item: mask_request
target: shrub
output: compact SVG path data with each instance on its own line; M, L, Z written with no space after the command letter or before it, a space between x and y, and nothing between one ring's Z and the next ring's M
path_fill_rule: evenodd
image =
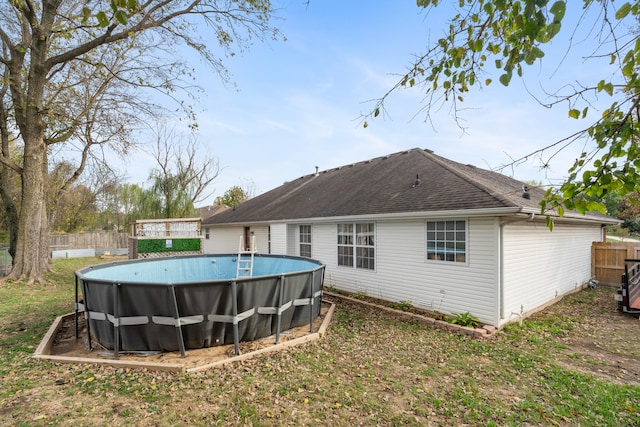
M478 327L480 324L479 320L477 317L470 315L470 312L463 313L454 313L453 317L447 319L448 323L456 324L461 326L472 327Z

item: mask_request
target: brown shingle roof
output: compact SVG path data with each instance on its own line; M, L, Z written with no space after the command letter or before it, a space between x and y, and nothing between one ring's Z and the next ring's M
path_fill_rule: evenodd
M196 208L196 210L200 215L203 220L205 220L212 216L216 215L229 209L231 209L227 206L221 205L209 205L207 206Z
M241 223L361 215L388 214L408 212L450 211L474 209L505 208L524 208L528 211L540 211L538 203L544 194L544 189L530 188L530 199L522 198L523 183L498 173L451 161L436 155L428 150L415 148L409 150L328 170L315 174L305 175L243 203L232 210L226 211L204 221L205 224ZM420 179L420 185L413 186L417 175Z

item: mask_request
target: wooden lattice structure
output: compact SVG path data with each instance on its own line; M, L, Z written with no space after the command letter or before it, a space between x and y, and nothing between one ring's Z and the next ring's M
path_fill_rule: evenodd
M194 255L203 253L203 238L201 234L201 218L180 218L176 219L158 219L138 220L130 223L129 247L129 259L150 258L155 258L178 255Z

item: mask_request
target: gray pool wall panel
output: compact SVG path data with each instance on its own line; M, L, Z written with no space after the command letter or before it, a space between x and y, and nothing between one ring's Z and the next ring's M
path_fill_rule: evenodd
M185 349L194 349L255 340L308 324L320 314L324 267L321 263L304 258L260 255L254 258L254 272L267 272L272 274L235 279L234 255L219 256L176 257L169 260L141 260L93 266L77 272L83 290L85 314L88 318L91 335L104 348L115 350L114 339L118 335L118 351L127 352L150 351L181 351L179 326ZM150 283L145 275L156 277L165 276L175 280L179 274L195 282L169 283ZM208 281L202 269L213 266L213 279ZM237 316L234 316L233 289L234 281L237 293ZM284 268L305 268L308 270L283 272ZM233 276L220 280L220 271ZM234 333L234 322L238 327L238 338ZM144 283L135 283L135 279L143 279ZM190 264L195 270L187 271ZM280 320L278 331L278 315Z

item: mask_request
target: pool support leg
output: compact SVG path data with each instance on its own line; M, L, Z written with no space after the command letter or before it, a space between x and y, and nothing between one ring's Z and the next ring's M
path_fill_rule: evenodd
M238 310L237 301L238 303L237 294L237 284L236 280L231 282L232 298L232 310L233 322L234 344L234 348L235 356L240 355L239 344L238 314Z
M284 290L285 278L284 274L282 274L279 279L278 284L278 303L276 323L276 339L275 344L279 344L279 341L281 329L282 307L282 303Z
M314 315L313 317L314 307L314 293L315 273L315 269L312 273L310 287L311 287L309 301L310 301L309 308L309 312L310 330L309 328L310 333L313 333L313 323Z
M75 275L75 309L74 313L75 327L75 338L78 339L79 337L78 312L79 312L78 304L79 304L78 280L78 276L76 275Z
M118 293L119 283L113 283L112 288L113 296L114 314L113 326L114 324L114 359L118 360L119 358L120 341L119 320L119 310L118 303L119 291Z
M84 299L84 304L85 318L88 347L89 351L92 351L91 328L90 325L90 310L86 296L87 292L86 288L87 286L85 281L81 279L82 288L82 292Z
M175 285L171 285L170 290L172 299L176 330L178 343L182 359L186 357L186 353L182 331L179 311L177 303L177 299L175 289Z

